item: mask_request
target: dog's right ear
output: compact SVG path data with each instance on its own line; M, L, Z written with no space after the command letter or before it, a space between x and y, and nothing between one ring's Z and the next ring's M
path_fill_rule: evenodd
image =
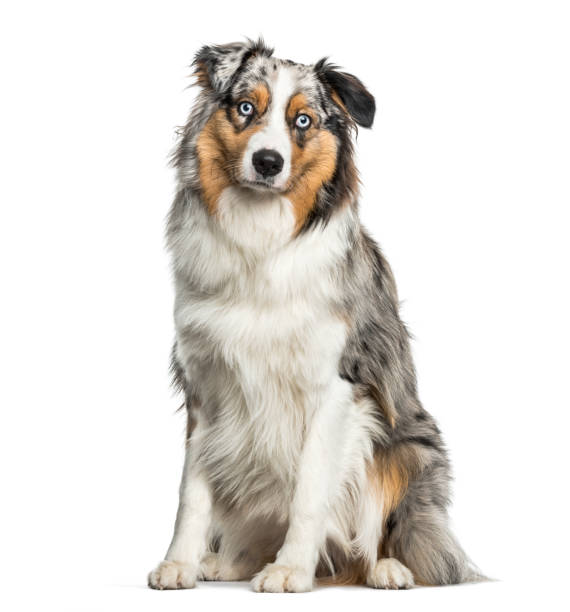
M194 74L199 85L216 93L223 95L230 87L236 76L251 57L262 54L269 58L274 50L266 46L261 37L257 42L249 40L245 43L232 43L221 45L204 46L197 53L192 64L195 68Z

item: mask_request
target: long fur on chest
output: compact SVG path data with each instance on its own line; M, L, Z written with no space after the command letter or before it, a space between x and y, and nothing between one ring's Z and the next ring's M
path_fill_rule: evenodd
M257 215L255 231L245 232L247 243L239 242L205 214L199 203L186 195L184 216L170 239L175 250L177 357L200 383L200 402L204 407L202 416L211 422L211 443L207 445L206 462L226 499L255 498L258 510L268 504L273 508L282 503L285 495L276 496L267 489L276 488L285 493L292 480L307 421L317 407L316 400L323 388L339 376L337 364L346 345L348 329L344 318L338 270L346 259L354 216L348 211L324 226L298 238L291 238L292 219L288 211L288 203L271 197L263 202L265 217ZM239 194L228 194L233 214L231 230L237 235L243 235L235 226L235 217L248 222L247 208L258 204Z

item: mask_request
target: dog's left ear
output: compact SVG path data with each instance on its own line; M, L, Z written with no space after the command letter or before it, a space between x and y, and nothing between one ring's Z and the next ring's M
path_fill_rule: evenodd
M332 90L332 93L337 95L340 99L342 105L358 125L367 128L372 126L376 109L374 97L366 88L358 78L351 74L339 71L337 66L329 63L326 57L315 64L314 69L319 79Z

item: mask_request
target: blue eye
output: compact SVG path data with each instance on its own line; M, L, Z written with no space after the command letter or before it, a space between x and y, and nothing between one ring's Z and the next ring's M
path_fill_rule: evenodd
M248 102L241 102L238 106L238 111L241 115L245 116L249 116L253 114L254 108L252 104Z
M311 118L307 115L305 114L301 114L297 117L295 125L300 128L303 129L307 129L311 124Z

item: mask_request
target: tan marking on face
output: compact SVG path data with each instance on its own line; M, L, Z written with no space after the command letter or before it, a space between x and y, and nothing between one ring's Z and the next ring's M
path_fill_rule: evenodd
M300 93L293 96L289 102L286 112L287 121L290 126L294 126L295 118L300 114L307 114L311 119L311 126L305 131L303 146L300 146L297 140L294 127L292 127L291 138L292 149L291 158L291 175L289 181L291 187L287 190L286 194L292 203L296 220L296 230L299 231L315 203L318 191L322 185L332 178L336 169L337 141L334 135L328 131L319 129L318 116L310 107L304 94Z
M312 127L314 127L318 117L310 107L306 97L303 93L298 93L291 98L286 111L286 115L288 122L292 123L298 114L306 114L310 116L312 120Z
M217 110L210 118L197 139L197 153L199 164L199 175L203 198L210 214L214 215L217 209L218 200L223 190L232 184L236 183L236 174L239 170L244 151L251 136L263 126L253 120L248 127L240 131L238 127L243 120L233 107L230 112L232 120L228 119L226 112L222 109Z
M305 142L305 146L301 148L296 142L292 143L291 176L292 187L287 194L292 203L296 220L296 227L297 231L302 227L315 203L318 192L322 185L333 177L336 167L337 142L333 134L327 131L319 130L315 136Z
M264 114L267 109L269 103L270 95L269 91L264 84L258 84L255 88L247 98L251 98L251 101L254 105L258 114L260 115Z

